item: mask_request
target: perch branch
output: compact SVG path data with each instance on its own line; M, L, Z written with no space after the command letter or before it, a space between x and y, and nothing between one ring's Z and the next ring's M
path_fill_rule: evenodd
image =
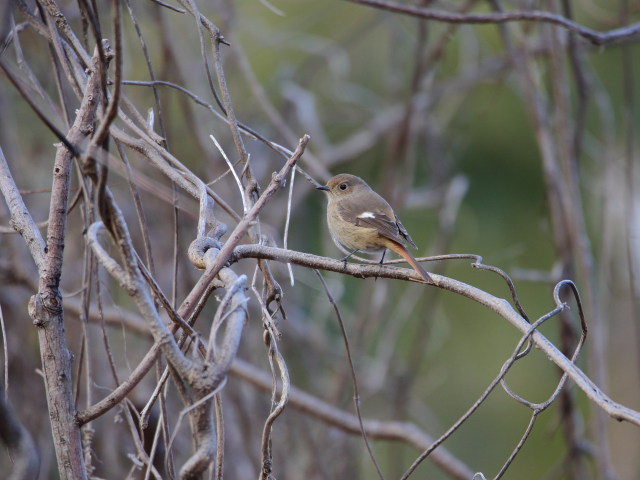
M233 251L232 262L244 258L261 258L326 270L348 274L360 278L375 277L396 279L421 283L419 275L412 270L382 266L364 265L349 263L345 265L342 261L300 252L258 245L240 245ZM614 419L631 423L640 426L640 412L634 410L613 401L576 365L540 332L536 331L531 334L531 341L546 354L548 358L567 374L590 399ZM488 308L503 318L507 320L523 334L528 334L532 325L517 312L507 300L496 297L478 288L444 276L433 274L433 285L468 298Z

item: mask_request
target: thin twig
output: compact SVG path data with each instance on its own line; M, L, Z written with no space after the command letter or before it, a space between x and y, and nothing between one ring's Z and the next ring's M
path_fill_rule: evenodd
M245 197L245 192L243 191L242 184L238 176L235 171L234 166L214 136L212 135L209 136L216 147L224 159L228 166L229 170L233 176L239 189L243 206L243 213L246 214L249 208L247 199Z
M528 342L530 337L536 332L539 326L549 319L557 315L568 306L562 303L555 308L555 309L539 318L536 322L534 322L518 343L512 354L502 367L499 374L491 381L489 385L482 394L464 414L455 422L427 449L417 458L405 472L400 480L407 480L427 456L454 433L459 429L462 424L466 422L475 411L482 405L489 395L502 380L513 364L522 357L520 353L524 345Z
M350 2L373 7L384 10L407 15L449 23L480 24L490 24L523 21L531 21L549 23L560 26L583 37L596 45L604 45L615 42L632 39L640 33L640 23L635 23L628 26L604 32L599 32L579 24L560 15L545 11L520 11L486 14L479 13L473 14L462 14L381 0L346 0Z
M287 209L284 232L283 237L283 245L284 249L288 249L289 228L290 224L293 193L296 170L297 172L297 167L294 167L291 171L291 175L288 195L287 204ZM287 264L287 268L289 273L290 281L291 286L293 287L295 283L293 272L291 264Z
M7 343L7 338L3 312L2 309L2 305L0 305L0 332L2 335L2 340L4 371L4 379L3 388L4 402L8 402L9 378L9 353Z
M348 362L351 374L354 391L354 404L360 427L362 437L369 455L376 469L379 479L384 480L384 476L380 467L376 459L372 449L364 427L360 406L360 398L357 377L352 357L347 333L339 308L319 270L314 269L314 273L318 276L327 297L333 308L341 330Z

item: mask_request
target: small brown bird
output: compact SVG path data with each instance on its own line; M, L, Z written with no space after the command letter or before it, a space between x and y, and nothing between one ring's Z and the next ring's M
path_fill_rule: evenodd
M345 259L358 251L373 253L389 249L399 254L418 272L425 282L432 283L431 277L404 246L404 242L417 249L417 247L387 201L369 187L364 180L356 176L348 174L339 174L330 179L325 186L320 186L316 188L328 192L327 221L332 238L336 244L352 251Z

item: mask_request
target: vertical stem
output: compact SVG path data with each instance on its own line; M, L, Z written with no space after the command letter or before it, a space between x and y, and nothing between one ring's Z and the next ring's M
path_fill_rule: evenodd
M81 105L73 125L67 136L71 149L60 144L55 158L44 260L39 268L39 284L37 294L32 297L29 304L29 313L38 331L39 340L52 433L60 478L74 480L87 478L83 455L80 427L76 419L76 408L73 396L71 367L72 355L67 346L64 327L64 314L61 294L59 289L62 270L72 162L78 151L76 146L86 141L86 132L91 131L95 123L97 109L100 99L100 86L97 65L99 60L96 52Z
M40 275L38 293L31 298L28 311L38 331L39 340L53 440L61 479L86 479L79 424L75 420L76 409L73 397L71 366L72 355L67 346L64 327L64 315L61 295L59 289L62 268L72 155L65 147L60 147L54 163L52 191L49 216L49 225L45 250L46 256Z

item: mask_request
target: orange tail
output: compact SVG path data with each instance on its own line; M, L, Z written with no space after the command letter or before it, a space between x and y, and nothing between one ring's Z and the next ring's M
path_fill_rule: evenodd
M423 279L426 283L434 283L433 280L423 267L417 261L407 249L403 246L395 242L390 241L386 247L394 251L403 257Z

